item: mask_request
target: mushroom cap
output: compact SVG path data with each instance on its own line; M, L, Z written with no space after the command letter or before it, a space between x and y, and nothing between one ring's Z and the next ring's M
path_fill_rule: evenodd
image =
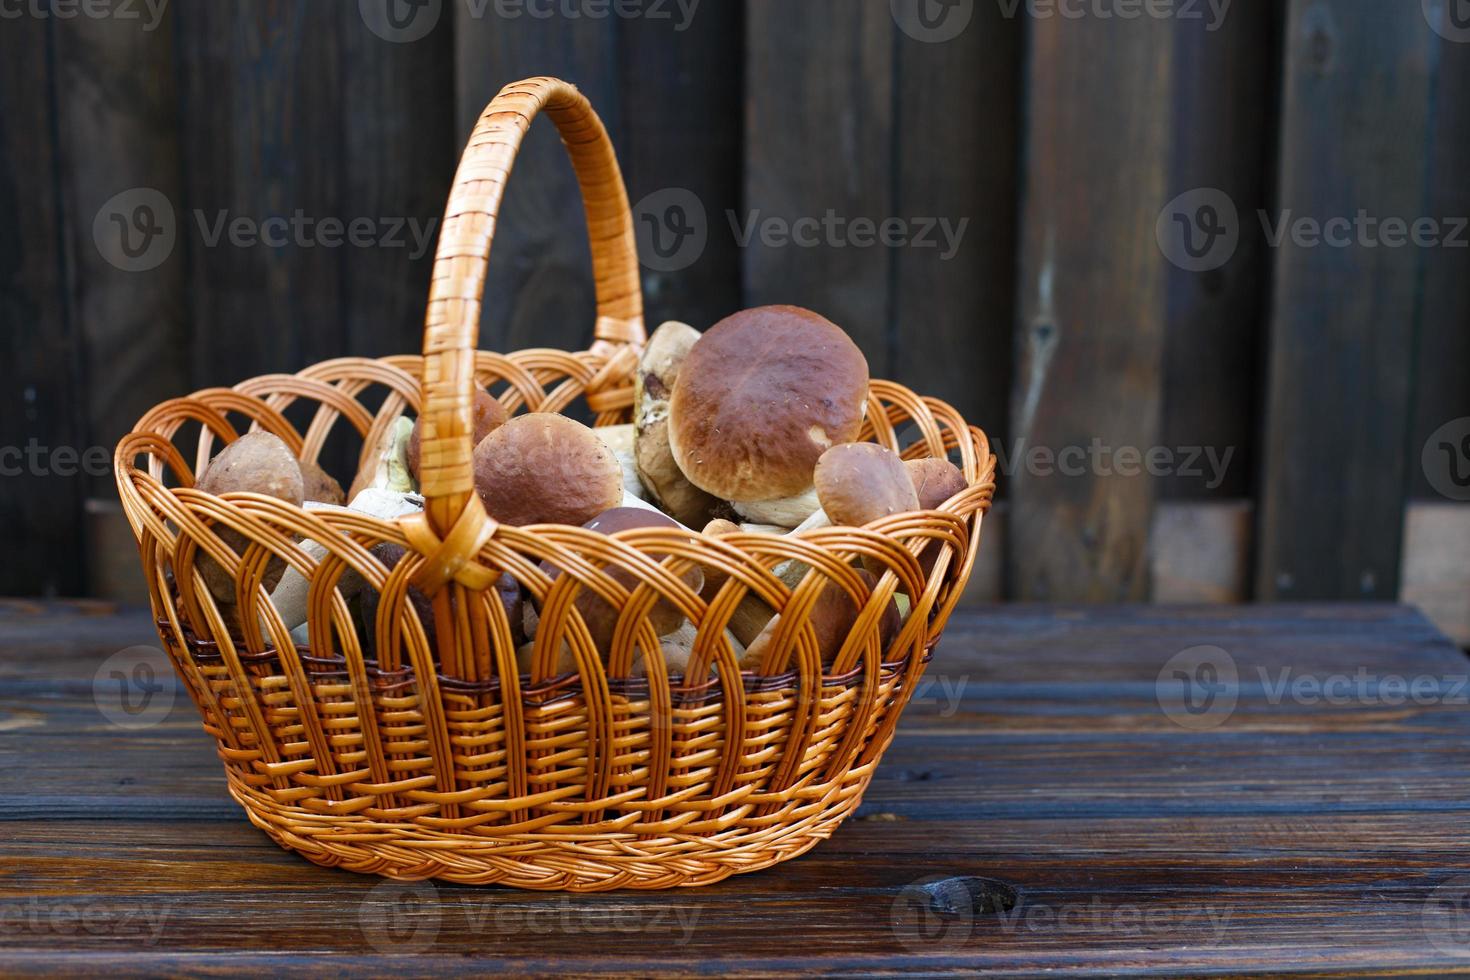
M927 457L904 461L918 499L919 509L926 510L936 509L945 501L967 488L968 484L961 470L948 460L935 457Z
M812 311L790 306L768 306L737 312L706 331L682 362L671 396L668 436L672 456L691 483L720 498L735 501L760 501L792 496L810 488L816 459L830 446L854 440L861 427L868 384L868 367L862 352L840 328Z
M340 483L315 462L302 460L299 465L303 480L303 500L340 506L346 505L346 496Z
M837 582L827 581L810 611L809 618L824 665L831 664L855 626L861 610ZM759 635L752 641L741 661L742 669L757 669L774 640L781 617L777 615L769 621ZM879 641L885 655L892 640L901 625L901 617L896 603L890 598L878 621ZM870 591L876 587L878 579L865 569L856 569Z
M472 406L473 429L472 446L476 446L492 431L505 423L508 418L507 412L497 400L477 386L474 391ZM422 418L415 420L406 451L408 467L415 480L421 483L422 479L420 475Z
M614 454L591 429L567 417L550 413L532 413L514 417L488 434L475 448L473 460L475 485L489 515L507 524L559 523L581 525L602 512L618 505L623 497L622 470Z
M304 502L304 483L301 466L287 444L279 437L266 431L255 431L242 436L221 450L210 463L197 483L198 490L218 495L229 492L253 492L275 497L298 506Z
M583 525L588 529L607 535L637 528L683 528L677 522L656 511L631 507L615 507L601 513ZM610 643L619 613L597 594L584 587L573 602L588 625L595 643L605 652ZM686 618L677 605L664 598L659 598L648 615L656 633L661 636L679 628ZM605 568L606 574L631 591L640 583L636 575L625 568L614 565ZM696 593L703 587L703 574L699 566L691 566L679 576ZM553 580L559 576L561 570L543 560L542 567Z
M814 477L818 498L824 511L834 525L860 526L892 514L919 509L919 502L908 471L897 453L874 443L850 443L835 446L823 453L816 466Z

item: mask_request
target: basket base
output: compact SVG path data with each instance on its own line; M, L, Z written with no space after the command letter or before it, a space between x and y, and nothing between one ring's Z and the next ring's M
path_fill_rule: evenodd
M735 874L760 870L802 854L829 836L861 800L861 791L817 817L782 827L779 835L735 841L673 835L641 840L635 836L556 839L529 834L500 838L480 838L404 826L368 825L355 833L341 826L303 827L281 811L270 812L258 805L260 801L230 787L231 794L243 807L251 821L284 849L295 852L319 865L401 880L434 879L464 884L503 885L521 889L590 892L624 889L652 890L709 885Z

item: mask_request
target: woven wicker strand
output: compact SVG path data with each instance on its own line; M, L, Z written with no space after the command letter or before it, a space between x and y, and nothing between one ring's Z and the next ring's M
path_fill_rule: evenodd
M943 403L875 379L861 436L912 457L956 458L969 486L936 510L896 515L863 528L831 527L794 536L740 533L716 539L669 529L638 529L609 537L572 526L501 526L487 516L471 484L471 386L483 385L510 411L561 411L581 401L602 425L628 421L643 322L630 210L608 137L586 100L567 83L538 77L507 86L480 117L457 174L437 252L422 357L344 358L167 401L146 414L116 450L119 492L138 541L160 637L218 749L233 797L274 841L320 864L392 877L584 891L700 885L793 858L827 837L858 804L970 573L994 486L995 461L985 436ZM579 177L592 243L598 310L590 351L475 351L484 273L502 192L523 133L540 110L556 123ZM304 460L315 461L338 432L360 441L360 463L405 410L422 417L424 515L392 522L350 512L304 510L255 493L214 496L194 490L196 478L219 447L256 428L277 434ZM747 597L757 597L782 617L779 639L758 670L742 672L725 626ZM307 579L309 646L295 644L267 594L271 571L286 564ZM819 594L835 583L857 611L850 637L825 662L808 617ZM685 675L670 675L648 615L661 599L677 607L698 631ZM541 612L528 674L519 672L513 623L490 585L508 573ZM597 648L575 600L590 591L620 612L608 649ZM209 592L199 566L206 557L227 571L235 588L228 602ZM695 565L726 581L713 595L691 590L684 573ZM883 633L884 613L901 594L910 608L895 636ZM351 592L375 595L376 611L360 633ZM391 570L371 553L383 541L408 549ZM793 588L776 570L793 560L809 569ZM880 573L875 586L854 573L857 560Z

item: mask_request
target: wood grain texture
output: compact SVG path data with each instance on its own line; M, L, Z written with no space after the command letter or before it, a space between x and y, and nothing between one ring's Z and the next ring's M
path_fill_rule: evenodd
M895 212L913 218L948 220L960 234L953 246L936 232L933 246L898 248L893 251L893 370L895 380L956 406L969 422L983 427L993 441L1006 439L1012 351L1016 273L1017 196L1020 156L1023 23L1004 16L999 5L977 4L966 27L948 41L930 42L899 32L895 48Z
M6 23L0 34L0 211L7 219L0 223L0 461L4 490L0 494L0 523L11 530L5 562L0 562L0 594L79 594L86 588L82 512L85 482L74 475L56 473L56 449L71 453L61 464L76 468L89 441L85 406L74 395L85 386L79 336L67 294L63 199L57 179L59 153L55 114L51 20L23 17Z
M1274 163L1280 22L1284 16L1276 4L1234 4L1217 24L1210 18L1179 21L1173 83L1173 148L1167 200L1200 188L1213 188L1229 196L1245 226L1234 253L1220 267L1197 271L1166 266L1167 297L1162 442L1167 447L1210 447L1230 462L1218 476L1202 467L1173 469L1158 480L1160 498L1227 500L1252 495L1261 393L1265 304L1269 294L1269 248L1253 227L1252 215L1269 204Z
M894 38L897 28L885 3L856 5L844 0L804 0L800 5L773 0L750 0L746 9L746 79L745 210L736 216L737 235L749 238L742 248L745 304L784 303L812 308L845 329L862 348L874 377L891 377L894 361L893 248L879 244L870 233L854 241L850 224L860 218L876 224L899 216L894 200Z
M397 42L378 36L365 23L359 4L343 4L340 13L342 72L342 115L338 123L343 144L341 190L344 214L378 216L394 223L402 220L402 230L381 248L355 249L341 268L346 345L338 354L372 357L419 352L435 244L460 145L454 107L453 28L448 11L442 11L424 36ZM427 17L433 8L426 6L419 15Z
M744 5L734 3L695 5L687 18L671 3L666 18L639 17L619 23L619 68L624 129L617 145L638 227L646 316L650 331L668 318L687 322L702 330L741 308L740 251L725 216L740 209L744 97ZM667 208L687 206L687 190L700 205L690 221L701 215L706 240L700 252L696 239L685 242L686 227ZM650 264L644 237L657 231L670 262Z
M160 725L130 733L108 726L93 701L93 676L119 646L152 641L147 616L102 605L0 602L0 809L1 833L0 954L10 971L215 974L262 968L278 975L477 972L769 975L774 972L1004 972L1356 974L1470 970L1470 939L1445 904L1466 864L1470 711L1453 692L1470 664L1418 615L1402 607L1337 605L1199 609L1002 607L957 614L858 815L813 852L778 868L683 892L570 896L431 884L403 885L313 867L268 843L225 795L217 761L182 695ZM1213 728L1182 729L1159 709L1156 678L1176 652L1203 643L1226 650L1238 670L1237 706ZM1281 669L1296 677L1426 678L1418 702L1395 704L1380 682L1347 704L1272 695ZM988 876L1019 891L1009 913L932 912L922 885L953 876Z
M1470 418L1470 287L1470 227L1458 236L1461 246L1429 249L1424 256L1422 315L1415 375L1413 427L1407 445L1412 497L1444 500L1429 481L1420 460L1423 448L1435 431L1457 419ZM1470 164L1470 48L1470 44L1437 39L1437 76L1434 90L1427 215L1451 221L1470 219L1470 183L1464 179Z
M1085 455L1090 447L1149 449L1159 441L1165 338L1165 260L1155 240L1155 226L1168 184L1177 27L1166 20L1047 17L1031 24L1027 99L1026 160L1016 352L1011 421L1017 456L1034 447L1066 463L1071 475L1047 465L1012 465L1009 477L1014 508L1008 541L1010 593L1020 598L1065 601L1117 601L1148 596L1147 547L1156 487L1142 469L1126 475L1113 465L1095 465Z
M1408 477L1412 367L1426 250L1408 243L1388 248L1380 227L1361 232L1348 224L1316 242L1287 233L1276 253L1256 594L1269 599L1392 597L1398 593L1403 507ZM1395 218L1409 222L1425 214L1434 36L1417 5L1385 5L1363 0L1296 0L1290 4L1287 25L1278 203L1282 213L1323 223Z
M586 226L574 173L553 127L544 121L530 127L512 173L498 219L485 287L479 348L502 352L543 346L578 351L589 346L596 309ZM461 146L484 108L505 84L532 76L555 76L575 84L592 102L617 147L623 130L617 71L617 23L611 18L565 17L557 4L535 8L552 12L548 17L530 15L531 5L454 4L453 9L456 81L457 146Z
M184 322L183 259L175 237L173 250L155 266L135 271L116 267L93 240L99 212L105 221L134 204L137 188L156 190L174 211L158 217L177 226L181 197L181 159L178 138L178 101L173 68L173 10L165 6L154 23L151 14L133 20L81 17L56 20L54 25L62 191L67 201L68 252L74 264L68 282L88 384L77 405L86 412L92 440L108 452L154 404L187 391L189 332ZM106 472L89 474L88 496L116 501L110 466ZM112 223L103 225L109 235L120 230Z

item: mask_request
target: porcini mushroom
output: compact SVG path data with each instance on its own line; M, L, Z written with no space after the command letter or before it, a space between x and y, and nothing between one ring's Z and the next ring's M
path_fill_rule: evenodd
M947 500L964 490L968 485L961 470L946 459L930 457L905 461L905 465L919 501L919 510L929 510L936 509ZM922 571L927 579L941 552L942 544L934 540L921 551L919 560Z
M837 583L829 581L825 584L809 615L823 664L828 665L835 659L856 623L860 610L849 595ZM782 617L778 615L771 619L762 631L749 645L741 662L742 669L757 669L775 640ZM885 650L901 624L899 609L891 598L879 621L879 646ZM865 569L857 569L857 573L871 591L877 584L877 578Z
M304 482L300 465L289 447L279 436L263 431L255 431L242 436L227 446L211 461L195 485L198 490L217 495L232 492L253 492L277 498L298 507L304 503ZM233 603L235 599L235 579L211 557L201 551L198 564L201 575L212 596L220 602ZM250 542L245 536L229 527L217 526L214 533L236 554L243 554ZM261 584L268 590L274 588L285 571L285 562L278 557L270 556Z
M919 509L919 501L908 471L897 453L875 443L849 443L832 447L822 454L815 467L814 482L821 508L833 524L859 527L886 516Z
M721 499L731 501L742 516L753 522L795 526L816 508L811 494L816 460L831 446L855 440L861 428L868 386L868 366L860 350L840 328L812 311L790 306L769 306L737 312L709 329L691 349L681 364L669 403L668 439L674 460L692 484Z
M594 592L584 587L577 594L573 604L587 625L594 643L604 655L609 649L621 610L614 607ZM641 508L617 507L599 514L584 525L588 529L607 535L636 528L684 528L674 520L658 512ZM683 612L675 603L661 597L655 601L647 616L657 635L662 636L673 632L686 622ZM604 569L607 575L632 592L641 580L630 570L611 564ZM680 574L680 578L693 592L699 592L703 584L703 574L699 566L692 565ZM548 562L543 562L542 567L554 581L562 571Z
M674 518L687 525L696 526L708 517L718 504L716 498L691 483L674 460L669 439L669 400L685 357L702 336L690 325L668 320L652 333L641 357L635 377L635 427L634 455L638 477L652 499Z
M333 505L342 505L346 503L346 497L341 484L327 473L317 462L302 460L299 464L303 479L303 495L305 501Z
M493 431L474 448L474 484L490 516L512 526L543 523L584 524L598 514L618 505L623 499L622 472L614 455L591 429L567 417L550 413L532 413L514 417Z
M472 405L472 446L478 445L489 433L507 421L509 415L499 401L477 386L474 390ZM416 482L422 483L421 464L422 416L414 422L406 448L406 463Z

